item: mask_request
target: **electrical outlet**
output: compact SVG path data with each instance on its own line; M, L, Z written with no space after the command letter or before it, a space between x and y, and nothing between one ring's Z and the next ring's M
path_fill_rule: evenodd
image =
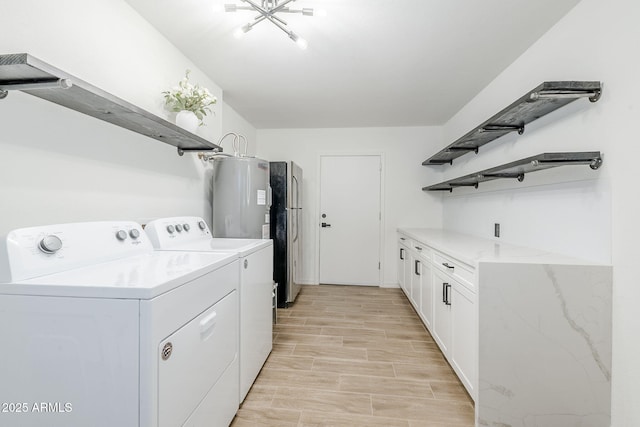
M500 236L500 224L498 223L494 223L494 236L499 238Z

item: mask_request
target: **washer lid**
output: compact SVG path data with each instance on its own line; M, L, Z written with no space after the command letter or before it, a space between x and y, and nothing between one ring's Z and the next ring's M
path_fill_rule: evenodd
M150 299L183 285L196 278L209 273L236 260L236 254L220 252L210 252L158 251L71 270L13 283L0 284L0 294L55 296L129 299Z
M273 245L273 241L268 239L257 239L223 238L214 238L203 241L197 241L185 243L175 246L170 250L189 251L220 252L225 252L237 254L239 257L243 257L263 248Z

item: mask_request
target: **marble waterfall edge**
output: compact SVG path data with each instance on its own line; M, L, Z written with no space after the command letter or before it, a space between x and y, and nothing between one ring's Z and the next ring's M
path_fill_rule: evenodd
M520 427L605 427L610 425L612 272L610 266L495 263L479 264L479 349L477 419L479 426Z

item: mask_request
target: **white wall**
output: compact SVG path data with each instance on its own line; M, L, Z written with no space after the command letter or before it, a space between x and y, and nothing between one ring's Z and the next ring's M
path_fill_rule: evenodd
M257 147L257 133L255 127L240 115L231 107L228 104L224 103L224 111L222 127L222 134L229 132L234 132L247 138L247 150L246 154L250 156L255 156ZM233 152L233 147L232 145L233 137L229 136L223 140L222 145L224 152L231 153ZM241 148L245 145L243 144L239 148Z
M504 240L614 263L612 427L640 426L640 352L638 303L640 294L635 266L640 258L637 226L640 215L637 184L639 176L637 162L640 157L640 145L637 140L637 125L640 112L640 58L637 54L640 43L640 3L635 0L583 0L577 6L445 125L445 145L545 80L600 80L604 82L604 92L601 100L593 105L581 99L563 110L539 120L520 137L510 136L488 147L477 156L470 155L445 172L447 178L545 151L581 150L600 150L605 153L604 166L595 174L586 167L572 168L529 175L522 184L511 182L483 186L483 192L458 192L463 195L444 198L445 228L489 236L496 220L502 223Z
M64 222L109 219L130 219L142 221L158 216L189 215L210 216L209 186L207 180L208 165L203 165L192 153L180 158L173 147L20 92L11 92L7 99L0 101L2 128L0 135L0 198L3 202L0 217L0 234L17 227ZM22 0L3 2L2 10L6 20L0 28L0 53L28 53L56 67L155 114L171 119L171 115L164 110L161 92L176 85L187 68L192 69L191 80L209 88L220 100L214 107L216 114L206 117L206 125L197 132L208 139L216 142L222 130L242 125L246 134L253 129L231 110L227 119L221 89L201 72L181 53L122 0L68 0L63 3Z
M303 168L303 210L304 214L303 241L303 283L318 284L318 260L316 251L319 227L318 196L318 160L320 154L347 153L379 153L384 155L384 208L383 284L387 286L397 286L396 263L396 228L404 226L440 227L442 223L442 212L439 195L428 194L421 191L423 185L441 173L430 170L420 165L428 153L442 142L441 129L437 127L407 128L291 129L283 130L258 130L258 156L271 161L292 160Z
M597 171L593 171L587 166L572 166L546 171L527 174L524 181L504 180L480 184L479 189L462 188L444 196L444 228L493 239L494 222L501 223L501 241L532 247L608 263L611 259L611 176L612 165L607 157L610 147L602 129L607 125L611 102L615 102L611 92L614 84L594 61L582 60L580 66L576 63L585 52L578 53L566 48L566 43L559 43L557 48L541 47L539 42L495 80L445 125L444 130L447 145L544 81L561 80L604 80L605 87L602 99L596 103L581 99L528 125L522 137L514 132L482 147L478 155L471 153L454 160L454 166L433 166L444 172L445 180L545 152L564 151L603 151L605 164ZM550 49L558 49L565 52L565 58L548 58Z

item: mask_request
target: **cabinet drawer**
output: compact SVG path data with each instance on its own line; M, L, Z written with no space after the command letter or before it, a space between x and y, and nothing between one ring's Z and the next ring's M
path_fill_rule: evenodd
M403 245L409 247L407 248L413 249L413 240L408 237L401 235L398 236L398 241L399 245Z
M431 260L431 249L427 246L419 242L414 240L409 248L412 251L418 256L427 260Z
M447 273L475 292L475 270L474 268L441 253L433 251L433 263L435 267Z

